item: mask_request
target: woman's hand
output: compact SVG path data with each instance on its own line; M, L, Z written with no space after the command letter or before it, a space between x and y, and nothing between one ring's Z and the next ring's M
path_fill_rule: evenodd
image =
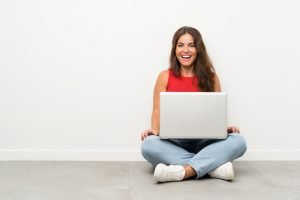
M234 126L230 126L228 127L227 128L227 132L228 134L233 133L240 133L240 129L238 127Z
M147 137L151 135L155 135L158 136L159 134L159 132L157 130L149 129L144 131L141 133L141 139L142 141Z

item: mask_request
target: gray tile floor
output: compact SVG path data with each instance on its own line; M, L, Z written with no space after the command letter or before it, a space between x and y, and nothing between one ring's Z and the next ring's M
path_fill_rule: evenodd
M230 200L234 199L253 200L300 200L300 161L282 162L244 162L240 161L234 163L236 177L233 182L229 182L221 180L209 178L204 178L200 180L190 180L181 182L177 182L157 184L153 179L152 174L152 169L147 162L0 162L0 199L5 200L114 200L155 200L153 199L174 200L203 200L207 199L212 200Z

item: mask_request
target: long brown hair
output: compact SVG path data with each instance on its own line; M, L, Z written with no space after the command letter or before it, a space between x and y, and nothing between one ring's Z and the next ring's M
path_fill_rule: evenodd
M194 62L194 66L193 71L198 80L198 86L202 92L214 92L215 76L215 71L212 63L207 53L202 37L200 33L196 28L190 27L185 26L183 27L182 27L176 31L173 37L172 44L172 48L170 58L170 69L176 77L181 77L180 64L177 58L175 53L178 40L181 36L187 33L191 35L193 37L197 53L197 56Z

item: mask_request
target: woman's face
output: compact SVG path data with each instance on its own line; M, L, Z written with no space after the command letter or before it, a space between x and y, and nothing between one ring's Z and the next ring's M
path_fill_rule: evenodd
M194 42L194 38L188 33L186 33L179 38L176 45L175 53L178 60L181 65L181 67L193 67L194 62L197 56L197 53L196 48Z

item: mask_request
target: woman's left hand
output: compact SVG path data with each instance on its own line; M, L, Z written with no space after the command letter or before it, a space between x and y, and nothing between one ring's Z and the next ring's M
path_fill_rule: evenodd
M227 132L228 134L233 133L240 133L240 131L238 127L234 126L230 126L228 127L227 128Z

